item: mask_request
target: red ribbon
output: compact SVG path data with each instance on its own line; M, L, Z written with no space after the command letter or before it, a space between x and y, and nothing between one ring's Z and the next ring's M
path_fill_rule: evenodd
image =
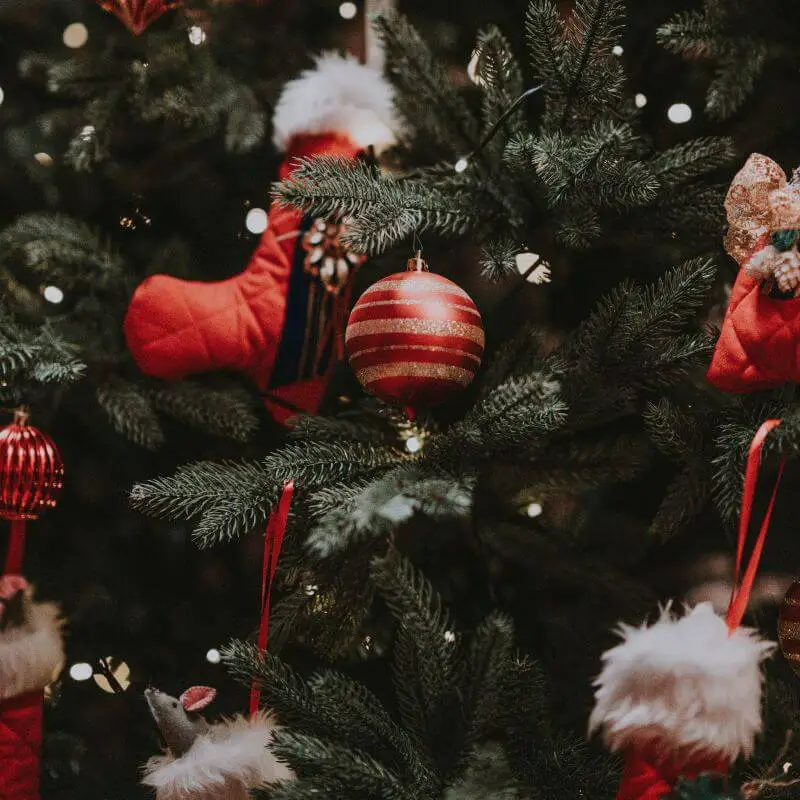
M752 512L762 451L767 435L780 424L781 420L771 419L764 422L757 431L750 445L746 467L738 534L737 551L732 592L726 619L730 631L735 630L741 623L748 604L761 557L786 459L781 460L775 484L755 543L748 563L743 575L741 574L745 544Z
M293 479L285 482L280 499L270 515L265 535L261 593L261 611L257 643L260 652L266 650L268 640L271 594L287 523L295 485ZM250 716L255 715L259 708L261 691L258 680L254 679L251 685L249 705Z
M21 574L25 548L26 530L26 524L24 520L18 519L11 520L9 542L5 561L4 574L9 575L14 575Z

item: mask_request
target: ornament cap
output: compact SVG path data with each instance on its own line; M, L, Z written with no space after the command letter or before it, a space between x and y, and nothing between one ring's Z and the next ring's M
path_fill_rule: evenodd
M22 426L27 425L29 418L29 412L27 408L23 407L19 407L14 410L13 424L18 426Z
M428 271L428 266L421 256L421 250L418 250L414 257L410 258L407 263L407 271L413 272L414 271Z

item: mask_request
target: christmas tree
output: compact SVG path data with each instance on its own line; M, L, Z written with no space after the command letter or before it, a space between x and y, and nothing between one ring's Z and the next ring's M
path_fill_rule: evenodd
M150 682L174 695L193 683L215 684L223 712L243 712L246 686L275 717L268 750L280 766L265 797L611 797L619 780L619 763L586 735L595 678L619 620L638 625L670 598L727 603L748 446L764 420L782 420L767 437L762 475L793 454L800 439L790 380L739 395L716 391L704 380L737 267L723 252L728 185L753 150L793 166L792 8L721 0L687 11L666 2L639 7L616 0L490 4L404 3L377 16L372 29L386 84L372 64L314 55L335 45L371 59L362 34L370 7L320 2L166 3L141 31L116 3L0 7L7 77L2 80L6 154L0 251L3 405L30 407L33 422L57 439L66 465L64 498L31 529L25 573L44 596L61 601L68 621L66 669L45 712L44 797L146 796L137 768L158 749L157 730L138 691ZM796 697L787 663L778 657L769 668L762 737L727 785L716 778L728 764L675 772L674 795L792 794ZM788 516L788 464L749 621L775 639L774 607L788 587L796 557ZM391 295L408 260L429 270L409 296ZM443 296L453 306L443 328L413 316ZM209 697L188 693L181 701L194 722ZM369 342L371 322L392 328L394 344ZM279 300L271 282L276 263L292 275ZM305 327L290 342L298 294ZM759 703L760 678L735 710ZM391 353L416 348L413 370ZM172 758L183 753L160 721ZM358 297L345 344L343 324Z

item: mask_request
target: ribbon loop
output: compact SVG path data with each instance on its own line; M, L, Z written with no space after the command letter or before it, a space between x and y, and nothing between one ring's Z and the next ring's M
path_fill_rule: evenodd
M287 480L284 485L279 501L270 514L265 535L261 590L261 606L257 645L259 651L266 651L268 638L271 596L272 588L275 580L280 553L285 533L295 485L293 480ZM258 682L254 677L251 686L249 700L249 712L252 717L258 712L261 692Z
M761 557L786 459L781 459L774 487L746 568L742 574L744 550L752 514L762 450L769 433L781 424L781 420L771 419L764 422L759 428L750 444L746 466L739 523L736 558L731 596L726 619L730 631L735 630L741 623L749 601Z

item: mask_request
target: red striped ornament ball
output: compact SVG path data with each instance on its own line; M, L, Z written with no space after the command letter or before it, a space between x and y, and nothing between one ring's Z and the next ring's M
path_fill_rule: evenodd
M438 404L470 384L479 368L484 348L484 331L480 314L470 296L452 281L429 272L421 258L412 258L407 271L391 275L377 282L364 292L352 310L346 330L346 347L351 367L366 390L382 400L414 410Z
M800 675L800 581L795 581L786 593L781 605L778 622L778 637L782 653L795 673Z
M60 454L53 440L48 435L27 423L27 412L17 410L13 423L0 430L0 518L8 520L32 520L37 518L43 510L55 506L63 484L64 468Z

